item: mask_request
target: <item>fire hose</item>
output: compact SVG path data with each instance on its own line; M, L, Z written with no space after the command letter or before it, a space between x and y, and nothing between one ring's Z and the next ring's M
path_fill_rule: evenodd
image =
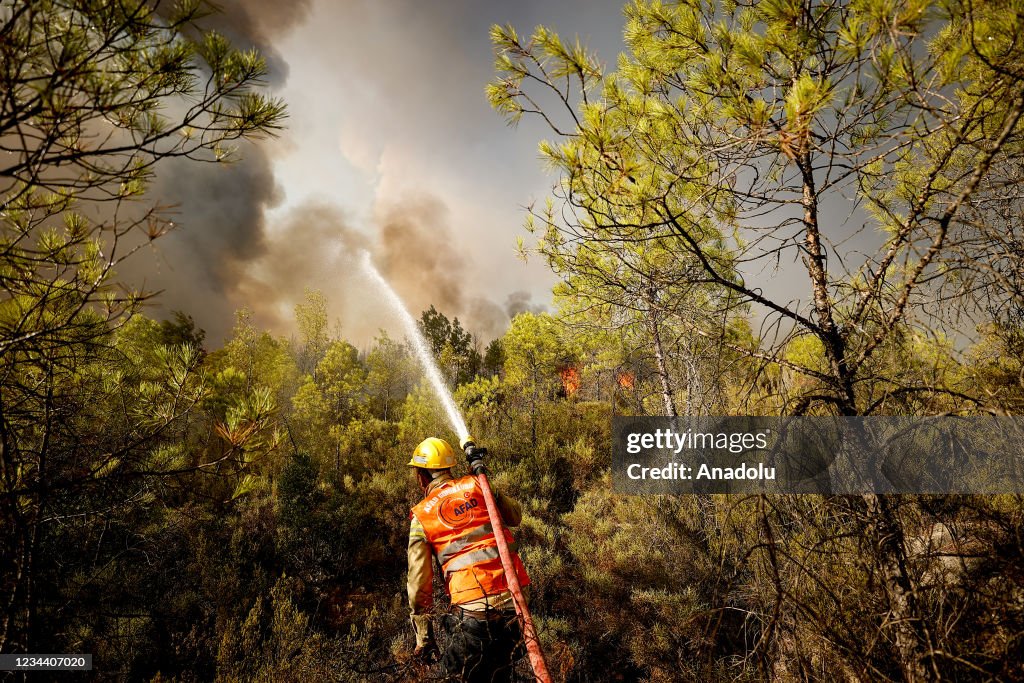
M487 453L486 449L476 446L471 437L466 437L460 444L466 455L473 473L481 489L497 545L498 552L522 631L530 663L536 680L540 683L552 683L536 631L527 605L522 593L522 589L505 535L505 527L489 484L482 457Z

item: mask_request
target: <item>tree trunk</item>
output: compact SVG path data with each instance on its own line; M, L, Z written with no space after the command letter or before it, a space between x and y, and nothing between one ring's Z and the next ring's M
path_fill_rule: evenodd
M883 585L888 598L891 620L895 629L895 643L904 680L908 683L937 680L934 670L928 666L931 638L927 623L922 614L908 569L902 524L894 511L891 498L874 494L866 494L862 497L866 505L870 537L875 555L874 559L881 572Z
M816 332L823 343L830 363L831 372L840 394L839 407L844 414L855 414L856 408L853 384L846 357L845 339L836 324L833 314L833 306L828 287L827 262L821 243L817 196L812 158L810 152L802 152L798 160L798 167L802 175L803 181L801 204L804 210L803 220L805 233L804 248L806 255L803 259L810 278L818 328Z
M18 636L16 613L18 609L18 598L24 574L26 544L22 526L15 513L5 516L4 523L7 528L3 537L5 545L5 557L0 575L0 588L3 592L2 614L0 614L0 652L10 652L9 642L17 644Z
M891 499L873 494L864 494L868 531L889 604L890 619L895 629L895 643L903 678L909 683L933 680L932 671L927 665L931 648L927 624L921 613L911 576L908 571L902 524L892 507ZM828 288L827 263L821 244L817 197L811 154L805 150L796 158L803 180L802 205L804 209L805 248L806 254L804 260L811 282L819 332L829 358L831 373L839 394L838 408L843 415L856 415L857 409L852 378L846 355L845 340L833 318L833 305Z
M535 449L537 445L537 412L539 372L538 368L534 367L533 374L533 389L531 399L531 446Z
M653 338L657 372L661 386L663 402L667 416L674 417L678 415L666 362L657 319L655 313L650 311L651 333Z

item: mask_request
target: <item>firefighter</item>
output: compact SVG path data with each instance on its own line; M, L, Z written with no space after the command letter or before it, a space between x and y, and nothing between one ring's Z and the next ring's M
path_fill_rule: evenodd
M450 612L442 617L442 623L448 636L446 650L440 658L445 675L460 681L495 683L511 680L514 664L522 655L522 638L512 596L509 592L483 495L475 477L454 478L450 470L456 462L453 448L444 440L431 437L418 444L408 465L414 469L424 499L411 510L408 550L408 592L416 641L414 658L431 663L439 657L431 620L433 597L433 556L438 558L451 604ZM515 501L499 493L494 494L503 522L509 526L519 526L522 510ZM517 553L513 550L514 563L520 584L526 587L529 579ZM511 534L505 529L506 540L513 549Z

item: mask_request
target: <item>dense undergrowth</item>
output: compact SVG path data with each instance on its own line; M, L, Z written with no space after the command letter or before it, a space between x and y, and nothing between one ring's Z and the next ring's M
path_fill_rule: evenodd
M139 316L112 338L106 353L62 385L55 409L76 422L76 438L51 450L54 481L40 543L31 641L37 650L93 652L98 678L165 681L426 680L434 673L413 663L403 584L408 513L418 494L405 464L414 444L429 434L455 439L401 344L383 337L365 351L315 334L291 342L256 331L242 315L233 337L220 350L197 352L201 339L187 321L159 324ZM473 371L456 393L477 439L489 447L494 485L523 502L524 521L516 536L532 579L531 600L551 666L559 681L810 680L836 675L852 680L899 678L886 589L869 531L870 518L860 498L811 496L619 496L610 489L611 415L641 409L650 378L640 375L630 389L606 381L609 372L582 348L528 374L520 368L555 339L514 340L528 326L519 318L484 368L468 346L458 351L440 339L452 378L468 357ZM934 668L959 680L1019 679L1024 628L1021 500L1008 497L900 497L890 499L907 551L907 572L934 643ZM141 444L131 442L140 419L167 420ZM580 381L570 395L561 369L571 361ZM571 331L553 326L564 348L571 347Z

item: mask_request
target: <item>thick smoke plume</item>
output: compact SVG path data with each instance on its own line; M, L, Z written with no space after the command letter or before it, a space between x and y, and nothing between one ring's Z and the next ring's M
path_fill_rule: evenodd
M214 11L202 21L203 27L213 29L229 38L235 46L241 49L256 48L264 58L268 66L268 82L273 86L282 86L288 78L289 66L273 43L284 36L303 21L308 16L313 0L295 0L284 2L277 0L218 0L209 4Z
M472 291L467 283L480 281L471 258L462 248L447 223L448 211L441 201L433 197L420 197L384 207L379 216L380 238L376 252L376 260L385 276L413 312L422 311L432 305L447 315L459 317L467 328L485 340L500 335L511 316L498 304Z
M521 313L527 312L537 314L545 312L547 309L546 305L532 303L532 296L529 292L518 290L508 295L505 304L505 312L508 318L510 319Z
M265 211L279 204L284 197L273 176L270 144L239 144L239 159L230 164L203 164L185 160L167 160L160 166L150 194L162 204L173 207L176 229L154 245L155 258L146 263L141 258L126 265L124 275L136 284L163 291L159 301L164 313L177 309L191 312L213 340L221 337L232 327L236 284L245 267L268 250ZM214 29L228 37L237 49L258 49L268 64L267 85L280 88L287 78L288 66L273 44L307 16L312 0L283 3L270 0L229 0L211 4L212 13L197 22L205 29Z
M404 297L406 305L413 311L423 310L433 303L439 310L458 311L463 310L465 293L459 274L470 264L462 260L460 250L446 222L447 211L441 202L433 198L420 198L384 208L380 217L380 241L377 252L378 264L393 287Z
M349 314L358 302L343 297L359 287L359 253L371 247L366 236L349 225L337 207L322 203L314 203L299 207L289 212L285 220L265 237L265 255L249 265L246 272L240 274L231 296L253 311L256 322L262 326L280 331L290 329L295 305L303 300L306 290L319 289L327 296L332 320L360 318ZM368 326L356 326L350 331L364 336L377 330Z

